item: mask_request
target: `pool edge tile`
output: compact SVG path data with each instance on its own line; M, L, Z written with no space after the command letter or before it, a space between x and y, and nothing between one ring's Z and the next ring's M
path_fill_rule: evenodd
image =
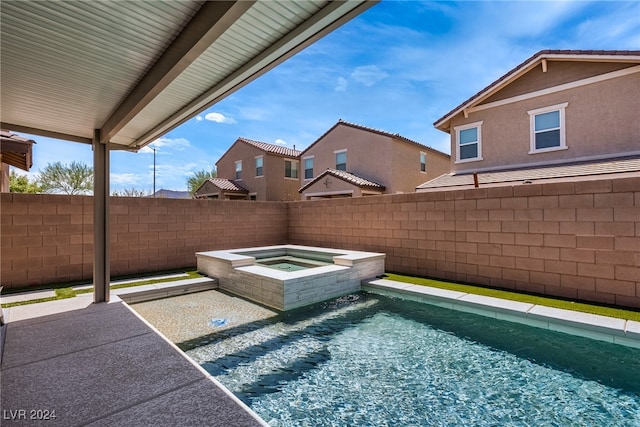
M556 331L630 347L640 348L640 322L611 317L513 301L497 298L451 291L425 286L416 285L385 279L363 281L362 286L363 290L390 296L399 294L403 298L502 320L525 324L534 327Z
M538 305L535 305L528 313L528 315L537 318L549 319L551 325L557 324L560 327L566 326L576 328L589 330L595 332L604 332L612 335L625 336L625 324L627 320L593 314L574 311Z

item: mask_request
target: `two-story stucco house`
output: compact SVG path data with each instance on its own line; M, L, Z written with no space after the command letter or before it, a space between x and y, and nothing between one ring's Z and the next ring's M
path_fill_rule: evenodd
M441 175L449 171L450 156L434 149L402 136L340 120L300 154L301 168L301 185L300 191L303 200L339 197L353 197L389 193L415 192L416 185Z
M280 201L299 200L299 174L300 168L299 161L300 151L279 145L266 143L244 138L238 138L216 163L217 173L217 178L206 180L195 193L197 198L209 198L244 199L264 201Z
M537 53L436 121L433 126L451 135L451 173L418 186L416 191L430 191L447 188L467 188L476 186L539 182L546 179L576 179L580 176L608 173L637 173L640 169L640 51L574 51L546 50Z

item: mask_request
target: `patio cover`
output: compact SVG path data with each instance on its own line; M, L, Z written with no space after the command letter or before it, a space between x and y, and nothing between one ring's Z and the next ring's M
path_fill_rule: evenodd
M375 4L365 0L329 1L312 0L308 1L107 1L95 2L61 1L51 2L3 0L0 12L0 77L1 87L0 122L2 129L91 144L94 152L94 302L109 300L109 150L120 149L136 151L227 96Z

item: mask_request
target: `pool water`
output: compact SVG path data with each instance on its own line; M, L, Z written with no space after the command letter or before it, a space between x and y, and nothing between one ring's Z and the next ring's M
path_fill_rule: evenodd
M206 369L272 426L421 426L482 425L589 426L640 426L640 350L379 295L359 293L223 331L178 344L187 354Z
M290 256L282 256L280 257L258 259L257 264L283 271L298 271L325 265L329 265L329 263L320 261L301 258Z

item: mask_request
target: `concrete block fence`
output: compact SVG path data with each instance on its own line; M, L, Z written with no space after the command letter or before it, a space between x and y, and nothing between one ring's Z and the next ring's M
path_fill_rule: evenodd
M111 208L111 271L113 276L196 266L195 252L223 249L284 244L297 244L387 253L386 271L427 276L557 296L640 308L640 181L639 177L542 184L524 184L453 191L296 202L270 202L113 198ZM91 278L93 255L92 197L76 196L5 194L0 195L1 282L4 287L20 287Z
M239 201L189 200L112 197L110 210L111 244L111 275L116 276L196 266L195 252L208 250L284 244L287 238L287 207L285 203L273 202L252 203ZM3 193L0 197L1 283L7 288L91 279L93 270L93 199L89 196L39 195Z
M289 203L289 244L316 245L386 253L386 271L440 278L550 295L640 308L640 176L629 178L542 184L531 184L442 192L408 194L361 198Z

